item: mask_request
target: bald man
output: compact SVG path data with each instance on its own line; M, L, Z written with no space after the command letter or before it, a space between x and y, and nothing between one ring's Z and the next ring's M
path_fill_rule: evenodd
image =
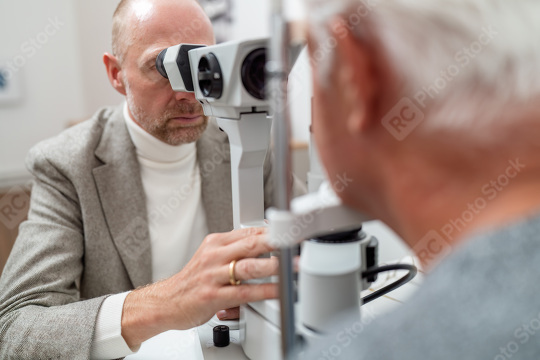
M321 157L332 179L346 172L354 181L338 194L351 207L382 220L398 233L415 252L428 273L423 284L407 303L369 325L357 319L342 322L334 328L335 334L305 359L486 359L540 359L540 291L537 284L540 274L540 121L540 46L537 35L540 30L540 4L534 1L474 0L386 0L382 1L342 0L328 1L310 0L310 50L314 66L316 115L313 126Z
M171 329L187 329L207 322L218 310L235 308L242 303L277 297L275 285L237 285L237 281L276 274L275 259L252 259L271 250L265 243L265 231L258 228L229 232L232 228L232 208L229 148L226 135L206 116L192 93L173 92L167 80L155 70L155 59L162 49L181 43L214 44L214 36L209 19L195 0L123 0L114 15L113 53L104 55L103 59L111 85L127 98L122 107L101 109L88 121L34 147L27 158L28 167L35 177L29 219L20 228L20 232L0 281L0 358L55 359L119 358L131 354L148 338ZM265 166L265 204L270 205L271 197L270 166ZM234 310L220 312L221 319L238 316ZM232 262L232 278L228 272Z

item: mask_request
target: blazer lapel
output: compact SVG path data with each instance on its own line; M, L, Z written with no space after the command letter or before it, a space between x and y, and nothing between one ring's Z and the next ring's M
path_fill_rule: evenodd
M233 222L232 207L232 198L230 160L230 149L227 134L220 130L213 117L209 121L208 127L201 138L197 141L197 156L202 182L201 186L202 200L205 210L208 229L210 233L223 232L231 231Z
M114 112L105 126L101 140L95 152L96 157L104 163L92 171L105 216L112 238L120 255L133 286L135 288L152 282L152 265L151 246L145 198L136 151L128 132L123 117L122 107L118 107Z

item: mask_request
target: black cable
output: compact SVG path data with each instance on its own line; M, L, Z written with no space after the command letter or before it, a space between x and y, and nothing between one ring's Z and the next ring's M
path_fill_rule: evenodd
M373 293L366 296L362 299L364 305L396 289L409 282L415 277L417 273L417 269L414 265L404 264L396 264L394 265L387 265L378 267L374 267L362 272L362 278L368 277L379 273L388 271L397 270L408 270L409 273L393 283L382 288L378 290Z

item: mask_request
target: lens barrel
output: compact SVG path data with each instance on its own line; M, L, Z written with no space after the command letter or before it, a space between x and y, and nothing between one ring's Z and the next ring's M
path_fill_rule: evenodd
M265 83L266 75L265 77L266 57L266 48L260 48L253 51L247 55L242 65L241 72L242 83L250 95L258 99L263 100L265 99Z

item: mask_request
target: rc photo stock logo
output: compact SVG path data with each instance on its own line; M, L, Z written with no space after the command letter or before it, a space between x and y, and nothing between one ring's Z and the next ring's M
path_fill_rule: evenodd
M149 225L147 220L139 216L132 220L128 225L118 236L118 240L126 244L125 251L128 256L133 259L137 259L144 253L148 250L150 246L150 242L148 236L148 231Z
M60 29L65 25L58 17L53 18L49 18L48 23L44 26L42 31L39 32L34 36L21 43L20 48L20 53L6 62L3 76L5 80L10 80L14 73L16 73L27 64L28 60L35 56L49 41L53 37L57 34Z
M425 118L424 110L428 107L428 102L435 99L440 96L443 91L463 73L463 70L470 66L477 57L485 50L488 45L492 43L498 32L493 26L484 26L481 32L474 41L463 47L456 52L452 59L452 63L446 67L441 69L431 82L414 93L414 101L408 97L403 98L385 115L381 121L382 125L399 141L403 140L415 130Z
M363 308L361 319L350 323L350 318L344 321L345 326L341 330L336 333L334 338L329 338L327 342L329 346L316 352L318 356L315 360L333 360L342 359L345 351L349 346L355 342L358 337L362 335L369 326L379 315L374 308Z
M4 224L8 229L13 230L26 218L30 202L30 197L22 187L17 186L12 189L0 199L0 222Z
M432 267L441 260L450 254L452 250L451 246L448 241L444 239L438 231L434 230L430 230L413 248L414 252L417 256L421 263L425 267Z
M285 231L280 232L276 234L271 234L270 242L272 246L278 248L290 246L300 240L303 233L307 229L317 220L317 216L324 210L326 206L334 203L335 197L330 194L324 194L330 196L321 196L319 205L317 203L318 208L312 213L307 213L294 219L294 222L289 224L289 228ZM336 196L343 192L353 183L353 179L349 177L347 173L338 174L332 183L332 187Z
M507 342L504 346L500 346L498 350L498 354L492 360L508 360L513 358L519 351L523 347L532 339L534 343L538 341L538 335L540 331L540 312L526 323L523 323L514 330L513 334L513 338Z
M519 173L527 166L521 162L519 158L508 160L506 168L495 177L482 185L480 189L480 195L468 202L463 211L456 216L450 219L438 230L430 230L413 248L422 264L432 268L449 254L452 249L450 245L456 237L459 237L468 226L488 207L489 203L496 199Z
M410 98L404 97L392 108L382 120L382 125L399 141L403 140L424 120L425 116L421 109L412 102Z

